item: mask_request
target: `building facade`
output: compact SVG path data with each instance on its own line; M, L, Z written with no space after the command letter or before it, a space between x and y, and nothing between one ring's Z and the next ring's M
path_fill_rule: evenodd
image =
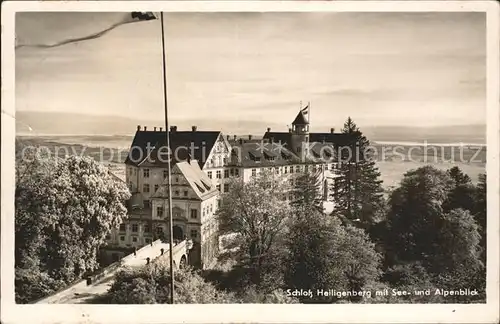
M167 161L171 157L172 173L172 197L173 235L175 240L192 239L195 244L189 262L202 268L214 261L218 251L217 221L214 216L218 206L219 193L228 192L231 179L236 178L246 182L258 174L264 169L288 178L292 186L297 175L307 172L314 172L318 174L324 200L331 200L331 189L337 175L338 164L335 153L339 147L349 144L349 134L337 134L331 129L329 133L311 133L308 118L308 109L301 109L287 132L272 132L269 127L261 139L229 137L218 131L198 131L196 125L189 131L178 131L176 126L170 127L170 150L166 149L166 133L161 128L150 130L138 126L126 162L126 182L133 194L129 202L129 219L109 236L107 250L116 252L122 250L126 251L146 245L158 238L168 238L168 196Z

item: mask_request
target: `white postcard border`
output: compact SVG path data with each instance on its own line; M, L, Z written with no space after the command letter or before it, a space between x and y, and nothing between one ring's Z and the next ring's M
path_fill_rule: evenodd
M499 63L499 4L493 1L343 1L336 2L280 1L76 1L2 2L2 138L1 175L2 179L1 196L1 321L6 323L136 323L199 322L203 323L244 322L331 323L336 322L381 323L387 322L396 323L406 322L417 323L437 322L442 323L494 323L499 321L499 195L499 177L500 121L499 104L500 100ZM388 304L280 305L108 305L15 305L14 300L14 198L15 179L14 175L15 103L15 53L14 48L15 12L24 11L139 11L191 12L314 12L319 11L342 12L467 12L474 11L487 13L487 145L488 203L487 304Z

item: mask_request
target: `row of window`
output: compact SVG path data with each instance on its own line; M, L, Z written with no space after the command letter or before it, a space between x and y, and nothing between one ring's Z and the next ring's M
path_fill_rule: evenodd
M311 165L312 166L306 165L302 166L298 165L297 166L293 166L275 167L267 168L268 171L273 172L273 170L277 174L283 173L284 174L288 174L299 173L303 171L308 172L310 169L313 173L314 172L321 169L322 168L321 166ZM256 176L257 172L257 168L255 168L251 170L252 176ZM335 170L337 168L336 164L331 164L330 167L331 170Z
M223 174L221 170L217 170L215 174L216 178L217 179L228 178L233 176L238 177L239 175L239 169L234 168L228 169L223 170L225 172ZM213 171L208 171L207 174L210 179L213 179ZM223 177L221 176L224 175Z
M227 184L222 185L224 186L222 188L220 184L218 184L216 186L217 190L219 190L221 192L229 192L229 184L225 183ZM222 189L224 190L221 190Z
M158 206L156 209L156 213L158 218L160 218L164 216L164 210L162 206ZM198 210L194 209L191 209L190 212L190 218L193 219L197 219L198 217ZM178 212L176 213L174 213L174 217L179 217L182 215Z
M190 230L190 234L192 238L197 238L198 232L196 229ZM159 234L163 233L163 227L161 226L157 226L156 229L156 233ZM145 234L150 232L150 228L148 224L144 224L144 230ZM132 224L132 232L138 232L138 224ZM121 232L125 231L125 224L121 224L120 226L120 230ZM132 236L132 240L133 242L137 242L137 238L136 236ZM120 241L125 241L125 237L126 236L122 235L120 237ZM150 243L150 239L146 238L145 237L146 243ZM105 237L109 240L110 236Z
M231 176L239 177L239 169L232 168L230 169L225 169L223 175L221 170L217 170L215 175L217 179L228 178ZM283 166L283 173L294 173L294 166ZM143 169L143 178L150 178L150 169ZM331 163L330 166L330 170L335 170L337 167L335 163ZM209 178L213 179L213 172L208 170L207 174ZM295 172L301 172L301 166L295 166ZM168 175L167 170L163 170L163 178L166 178ZM176 176L174 182L179 183L179 178ZM314 172L317 166L313 165L313 170ZM157 189L157 185L155 185L155 192ZM308 165L305 166L307 172ZM130 173L132 174L132 169L130 169ZM149 188L148 191L144 191L149 193ZM251 172L253 173L254 168ZM224 175L224 177L221 176Z

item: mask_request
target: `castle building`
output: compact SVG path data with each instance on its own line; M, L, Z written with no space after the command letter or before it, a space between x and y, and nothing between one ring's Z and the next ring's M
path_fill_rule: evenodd
M271 132L270 127L261 139L231 137L218 131L199 131L195 125L190 131L178 131L176 126L170 126L170 150L167 149L165 132L160 127L151 129L138 127L125 163L126 169L126 182L132 194L129 204L129 218L109 236L105 250L112 254L114 259L120 258L118 253L125 253L145 245L159 238L164 239L168 238L168 221L167 160L171 156L172 176L172 191L173 235L175 240L190 239L195 243L189 261L193 266L205 267L214 261L218 251L217 223L214 216L218 206L219 193L228 192L230 178L238 178L246 182L265 169L289 178L292 185L296 176L305 172L316 172L319 176L324 201L329 200L331 196L331 185L335 180L338 163L335 152L338 148L349 144L350 138L348 134L334 133L333 129L328 133L310 133L310 126L308 118L309 108L307 107L299 111L287 132Z

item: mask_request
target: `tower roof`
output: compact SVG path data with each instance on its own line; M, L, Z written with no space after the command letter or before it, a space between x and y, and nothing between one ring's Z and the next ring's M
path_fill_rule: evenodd
M303 111L301 110L296 117L292 123L292 125L305 125L309 124L308 120L307 120Z

